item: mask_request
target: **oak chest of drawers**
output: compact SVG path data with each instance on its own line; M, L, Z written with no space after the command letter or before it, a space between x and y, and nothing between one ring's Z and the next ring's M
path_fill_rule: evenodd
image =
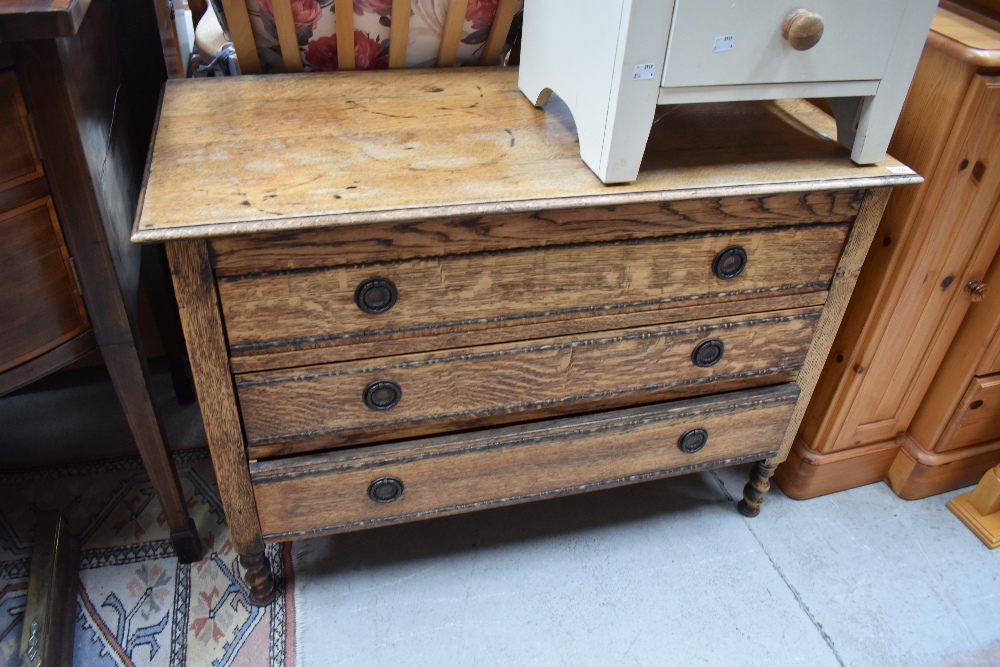
M859 168L826 133L832 120L802 101L679 108L669 136L653 134L647 165L635 184L608 189L579 160L571 114L556 102L543 111L532 108L516 88L517 71L481 69L294 76L168 83L133 241L166 241L210 446L230 527L256 601L265 603L274 591L263 542L355 529L594 489L745 461L760 461L741 509L752 514L801 417L891 186L920 181L895 161ZM230 100L226 114L212 115L217 99ZM208 119L195 129L185 120L193 115Z

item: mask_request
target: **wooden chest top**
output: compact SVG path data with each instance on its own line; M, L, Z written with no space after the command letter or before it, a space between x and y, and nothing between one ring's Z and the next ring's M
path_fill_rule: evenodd
M629 185L604 186L581 161L573 118L556 98L543 110L534 108L517 89L517 71L512 68L462 68L374 72L361 76L340 73L168 81L132 239L138 242L316 228L363 223L635 203L901 185L920 182L921 178L890 157L880 164L858 167L832 138L837 130L829 117L803 100L661 107L657 115L670 115L670 123L653 129L638 179Z

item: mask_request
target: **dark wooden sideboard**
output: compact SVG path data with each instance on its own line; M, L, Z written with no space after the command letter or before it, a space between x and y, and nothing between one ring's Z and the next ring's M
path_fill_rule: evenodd
M263 544L580 492L746 461L758 461L739 508L750 517L758 512L771 473L789 449L892 186L919 182L919 176L894 160L859 168L834 140L831 119L804 101L679 106L653 134L636 183L606 188L581 161L572 116L558 101L536 110L516 88L516 71L499 68L173 80L166 87L133 240L165 241L210 446L228 521L256 603L267 603L275 591ZM232 100L224 115L210 113L219 99ZM183 119L193 114L206 122L190 128Z
M166 77L155 22L146 24L144 10L152 17L152 5L101 0L18 0L0 4L0 267L4 288L0 298L0 394L11 392L99 348L146 468L163 507L177 556L186 563L199 559L203 549L185 504L156 405L150 394L147 362L136 320L141 269L140 250L128 241L160 85ZM156 313L170 321L172 295L166 293ZM147 260L156 260L155 251L147 253Z

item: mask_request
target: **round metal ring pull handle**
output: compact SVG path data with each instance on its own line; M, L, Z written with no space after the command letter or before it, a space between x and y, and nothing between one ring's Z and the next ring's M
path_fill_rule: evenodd
M723 341L717 338L712 338L699 343L694 350L692 354L692 360L695 365L701 367L711 367L721 360L723 356L725 347Z
M395 305L398 295L397 289L393 282L384 278L371 278L360 283L355 292L355 302L359 309L370 314L379 314L388 311Z
M695 428L687 431L679 438L677 445L682 452L689 453L694 453L702 449L707 442L708 434L707 430L700 428Z
M713 272L718 278L726 280L734 278L740 274L744 269L747 263L748 259L746 251L741 246L731 246L718 253L713 262L712 268Z
M363 399L365 403L370 409L377 410L388 410L397 405L402 396L402 391L398 384L387 380L378 380L368 384L363 393Z
M389 503L395 501L402 495L404 488L403 483L398 478L392 477L382 477L372 482L368 488L368 495L371 500L378 503Z

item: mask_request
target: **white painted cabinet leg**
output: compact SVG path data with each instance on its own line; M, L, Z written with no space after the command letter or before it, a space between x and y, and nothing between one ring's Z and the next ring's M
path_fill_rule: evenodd
M635 0L603 0L591 2L576 0L547 0L526 3L524 21L519 88L535 106L547 104L549 92L555 92L570 108L577 126L582 159L604 183L630 182L636 179L654 116L666 49L667 32L673 7L673 0L652 3ZM642 78L635 79L638 67Z

